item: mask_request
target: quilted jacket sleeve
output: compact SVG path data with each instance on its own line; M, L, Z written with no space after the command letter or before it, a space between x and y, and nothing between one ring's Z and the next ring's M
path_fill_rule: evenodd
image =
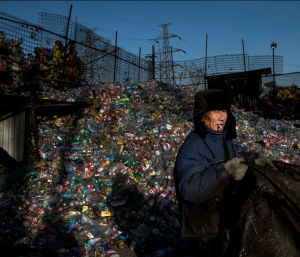
M199 151L199 144L194 140L188 140L179 152L177 157L174 171L175 183L177 183L177 187L180 194L184 200L189 202L200 203L214 196L218 191L223 189L229 182L230 177L224 167L223 163L209 163L205 151L201 152L201 148Z

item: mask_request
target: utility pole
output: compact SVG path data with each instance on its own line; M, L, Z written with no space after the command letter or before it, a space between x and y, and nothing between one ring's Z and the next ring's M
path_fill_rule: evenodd
M276 85L275 80L275 49L277 46L277 44L273 41L271 45L273 56L273 89L275 89L275 83Z

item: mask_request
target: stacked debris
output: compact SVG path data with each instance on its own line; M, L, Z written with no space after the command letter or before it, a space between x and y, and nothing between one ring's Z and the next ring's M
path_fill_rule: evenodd
M82 85L82 82L86 80L84 69L84 64L81 58L79 58L73 44L65 46L58 39L52 49L49 49L37 47L35 49L35 53L37 61L39 64L41 79L48 85L52 87L61 89L78 87Z
M24 86L23 68L24 64L24 54L21 45L23 41L21 37L20 40L8 39L1 30L0 32L0 93L5 94L11 94L15 92Z
M287 119L291 120L300 119L299 108L300 110L300 91L297 86L293 85L294 86L282 87L277 86L268 90L268 93L263 96L259 104L260 108L259 109L259 113L266 117L272 118L283 119Z

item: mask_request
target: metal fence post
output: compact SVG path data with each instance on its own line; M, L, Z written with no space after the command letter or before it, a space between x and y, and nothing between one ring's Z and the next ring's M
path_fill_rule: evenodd
M152 77L154 81L155 79L155 48L153 44L152 46Z
M242 38L242 42L243 56L244 70L245 71L246 71L246 67L245 58L244 43L244 41Z
M140 68L141 54L141 47L139 47L139 52L138 67L138 84L140 81Z
M171 45L171 53L172 67L172 72L173 86L175 86L175 79L174 68L173 53L173 49Z
M206 34L206 43L205 58L205 68L204 72L205 84L205 89L207 89L207 81L205 77L206 77L207 69L207 50L208 38L208 34Z
M117 56L117 32L116 30L115 42L115 46L114 61L114 73L113 80L115 83L116 77L116 70Z
M68 19L66 31L65 42L65 49L67 45L68 36L68 32L69 28L70 20L72 9L72 5L71 3L70 7Z

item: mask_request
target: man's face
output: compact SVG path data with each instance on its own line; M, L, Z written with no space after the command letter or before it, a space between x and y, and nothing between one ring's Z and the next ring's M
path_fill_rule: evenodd
M209 111L203 116L202 121L206 127L212 130L217 131L222 131L224 128L227 118L227 111L225 110L212 110L214 111Z

